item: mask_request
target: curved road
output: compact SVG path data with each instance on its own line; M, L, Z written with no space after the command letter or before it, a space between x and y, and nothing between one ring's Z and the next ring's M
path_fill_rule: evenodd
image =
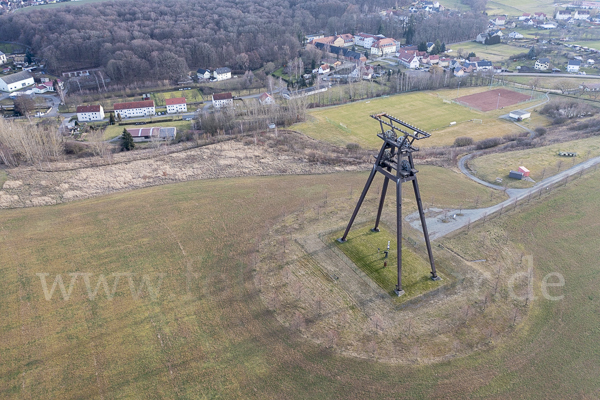
M462 209L462 215L458 215L461 210L447 210L446 215L451 216L456 215L455 218L449 217L449 222L442 222L440 216L427 217L426 220L431 239L438 239L471 223L478 221L486 216L510 207L515 205L515 203L543 190L549 190L550 187L561 181L597 165L600 164L600 156L598 156L576 165L555 175L536 183L533 187L524 189L509 189L505 191L509 197L508 199L491 207L476 209ZM504 190L503 187L486 182L474 176L468 169L465 164L475 154L470 154L463 157L459 160L459 167L462 173L476 182L493 189L500 190ZM418 211L407 216L406 219L414 229L422 231Z

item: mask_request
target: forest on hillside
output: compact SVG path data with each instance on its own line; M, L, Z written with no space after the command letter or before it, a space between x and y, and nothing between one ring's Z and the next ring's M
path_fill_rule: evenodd
M409 22L383 19L376 12L381 9L404 3L393 0L305 0L224 0L217 2L206 0L120 0L73 7L68 6L7 15L0 18L0 40L17 42L30 45L35 56L44 59L48 70L55 72L86 67L104 67L113 81L118 82L164 79L176 80L188 74L189 69L228 66L237 70L255 70L270 62L280 66L299 56L304 35L321 31L327 34L367 32L379 33L396 38L406 37L412 42L440 40L447 43L473 38L486 25L486 16L480 13L464 13L459 18L451 13L439 13L427 18L412 16ZM304 65L311 66L311 60L305 60Z

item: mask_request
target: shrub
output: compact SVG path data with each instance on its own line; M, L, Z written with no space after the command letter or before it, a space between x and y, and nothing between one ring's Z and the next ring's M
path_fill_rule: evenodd
M470 137L457 137L454 142L454 147L463 147L472 145L474 142L474 140Z
M497 138L490 138L482 140L476 143L476 149L480 150L482 149L486 149L500 145L503 142L501 138L495 137Z
M535 130L536 133L540 136L545 135L547 133L547 129L543 127L537 127Z
M349 143L346 145L346 149L349 151L353 151L351 152L358 151L360 149L360 145L356 143Z

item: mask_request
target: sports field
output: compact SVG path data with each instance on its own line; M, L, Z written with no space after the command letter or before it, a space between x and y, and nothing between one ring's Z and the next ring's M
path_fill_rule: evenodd
M369 116L372 114L386 112L412 124L431 133L432 137L417 144L421 147L428 147L453 144L456 137L469 136L476 140L522 132L521 128L511 123L498 119L499 116L505 114L507 110L493 110L485 113L450 102L454 98L487 91L487 87L475 87L456 90L439 90L431 92L419 92L372 99L339 106L311 110L308 114L307 121L291 127L316 139L343 146L349 143L357 143L365 148L376 148L380 146L380 139L375 135L379 130L379 124ZM535 124L544 124L545 118L535 114ZM541 102L534 100L531 105ZM457 122L451 126L450 122Z
M56 206L0 211L0 276L4 285L0 295L0 355L0 395L3 399L40 398L328 398L351 399L382 398L552 398L596 398L600 389L595 369L600 363L596 333L600 322L597 267L598 229L600 223L597 196L600 186L598 174L586 176L555 193L549 201L534 204L520 215L506 215L445 243L468 257L503 257L497 238L506 238L534 257L536 295L529 320L507 337L497 338L490 331L491 349L425 367L416 359L413 365L395 365L339 355L326 347L306 340L290 328L282 326L262 302L250 277L255 246L275 222L289 213L321 202L327 190L330 207L348 196L348 185L364 183L365 173L308 176L270 177L200 181L150 188ZM539 294L540 280L550 272L560 272L566 281L565 287L550 287L551 295L566 295L561 301L547 301ZM39 274L47 279L49 291L57 274L63 276L67 292L72 278L76 278L68 301L57 286L51 300L46 300ZM101 274L108 279L108 293L112 293L114 274L121 274L111 301L100 284L94 301L85 287L86 276L93 290ZM145 275L154 290L137 290ZM132 281L137 298L129 290Z
M531 96L510 90L501 88L499 89L495 89L475 94L460 97L455 99L455 101L477 109L484 112L494 110L498 110L507 107L513 106L519 103L530 100Z

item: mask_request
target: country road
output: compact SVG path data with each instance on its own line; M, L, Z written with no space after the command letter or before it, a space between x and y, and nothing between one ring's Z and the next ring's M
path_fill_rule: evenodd
M508 199L491 207L475 209L451 210L439 210L439 214L435 216L426 218L427 226L432 240L440 238L469 224L478 221L486 216L515 205L515 203L543 190L547 190L555 184L576 174L581 173L585 170L600 164L600 156L585 161L555 175L536 183L533 187L524 189L509 189L505 191L509 197ZM474 181L490 188L498 190L504 190L504 188L482 180L474 176L468 169L465 164L474 154L470 154L461 158L458 165L462 173ZM422 231L420 222L418 212L414 212L404 219L415 229ZM441 220L444 214L448 216L445 223Z

